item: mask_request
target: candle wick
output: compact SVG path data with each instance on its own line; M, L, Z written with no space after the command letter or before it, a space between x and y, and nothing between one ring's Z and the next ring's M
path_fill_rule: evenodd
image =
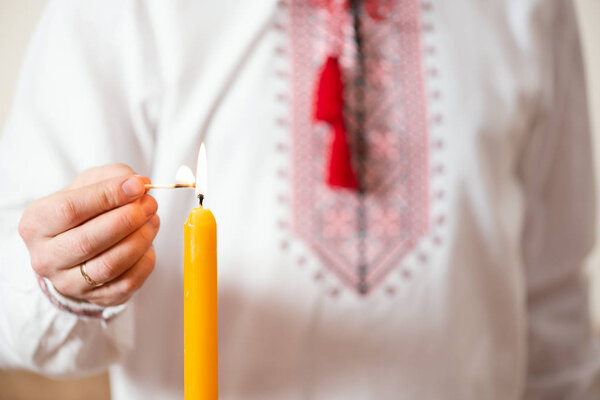
M204 194L198 194L197 198L198 196L200 206L203 206L204 196Z

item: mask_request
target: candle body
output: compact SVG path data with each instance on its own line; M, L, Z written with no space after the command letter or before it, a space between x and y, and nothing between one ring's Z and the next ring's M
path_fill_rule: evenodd
M216 222L211 211L200 207L191 210L184 228L184 384L185 400L211 400L218 399L218 338L217 315L217 272L216 249Z

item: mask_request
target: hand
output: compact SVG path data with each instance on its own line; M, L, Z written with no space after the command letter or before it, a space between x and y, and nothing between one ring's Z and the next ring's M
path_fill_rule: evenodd
M19 225L19 232L29 251L32 266L36 273L48 279L61 294L75 299L87 301L102 306L112 306L124 303L140 288L154 268L155 256L152 244L160 225L155 198L145 193L144 183L150 183L148 178L137 176L131 168L121 163L89 169L80 175L63 190L35 201L25 210ZM80 265L85 262L88 275L95 281L102 282L102 286L94 287L86 282L80 271Z

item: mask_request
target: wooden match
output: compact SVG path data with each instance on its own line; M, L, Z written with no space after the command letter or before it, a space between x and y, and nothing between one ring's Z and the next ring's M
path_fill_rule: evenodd
M144 185L146 189L165 189L184 188L195 188L195 184L180 184L166 185L162 185L146 184Z

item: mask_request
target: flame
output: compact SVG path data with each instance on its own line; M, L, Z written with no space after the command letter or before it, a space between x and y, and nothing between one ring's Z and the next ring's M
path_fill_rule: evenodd
M206 147L203 141L200 146L197 164L196 173L196 181L195 192L196 196L202 195L206 195L207 181L207 164Z
M195 178L193 173L191 169L187 166L186 165L182 165L178 168L175 179L176 184L186 185L193 186L195 182Z

